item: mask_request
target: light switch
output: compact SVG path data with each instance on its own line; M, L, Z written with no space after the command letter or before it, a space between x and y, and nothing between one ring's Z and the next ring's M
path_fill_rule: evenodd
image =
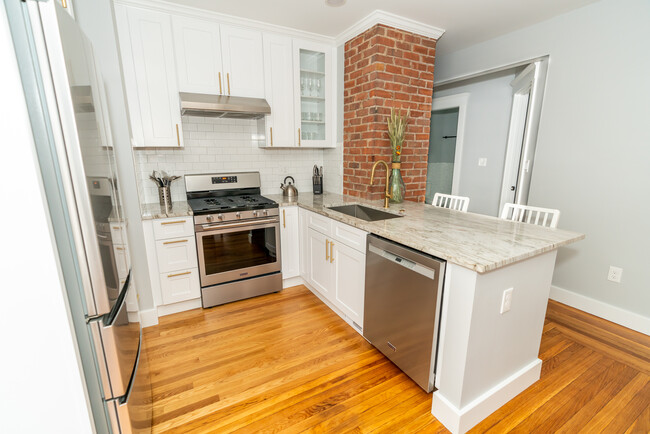
M513 288L509 288L503 291L502 300L500 314L504 314L505 312L509 311L511 307L512 301Z
M487 158L483 157L478 159L478 166L483 167L487 166Z

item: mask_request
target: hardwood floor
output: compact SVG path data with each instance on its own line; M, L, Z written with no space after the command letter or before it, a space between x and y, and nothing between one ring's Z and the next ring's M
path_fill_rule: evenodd
M334 432L385 433L448 432L431 414L431 398L302 285L281 292L205 310L195 310L162 317L159 325L145 329L145 340L149 352L153 383L154 433L228 432ZM650 337L632 331L557 303L550 301L540 352L543 361L542 378L474 428L471 432L566 433L650 433Z

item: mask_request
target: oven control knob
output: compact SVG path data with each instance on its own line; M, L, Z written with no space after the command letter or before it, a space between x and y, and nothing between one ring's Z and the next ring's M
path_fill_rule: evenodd
M215 219L214 218L212 215L208 215L206 218L206 221L211 222Z
M218 214L217 216L218 220L223 220L223 216L222 214Z
M258 211L254 210L252 213L254 217L257 217L258 215Z
M236 213L236 218L239 219L241 219L241 213L239 212Z
M264 209L266 210L263 210L264 215L267 216L268 216L268 210Z

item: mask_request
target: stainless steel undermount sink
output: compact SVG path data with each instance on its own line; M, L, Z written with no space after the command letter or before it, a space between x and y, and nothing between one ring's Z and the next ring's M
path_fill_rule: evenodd
M401 217L403 216L382 211L361 205L355 204L349 205L326 207L329 209L335 211L354 217L367 221L377 221Z

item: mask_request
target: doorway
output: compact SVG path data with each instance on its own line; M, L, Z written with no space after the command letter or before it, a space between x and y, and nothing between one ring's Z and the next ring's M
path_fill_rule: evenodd
M463 132L468 95L463 94L433 99L430 128L427 170L426 195L425 199L426 203L431 203L435 193L458 194L460 175L460 163L462 159Z

